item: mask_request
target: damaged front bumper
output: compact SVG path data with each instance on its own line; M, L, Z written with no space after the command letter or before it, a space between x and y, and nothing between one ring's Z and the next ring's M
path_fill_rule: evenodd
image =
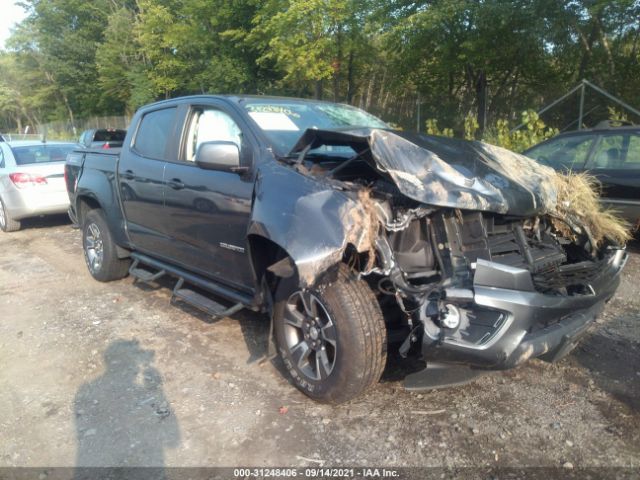
M422 352L427 362L427 369L406 377L405 386L411 390L429 389L463 383L488 370L501 370L513 368L533 357L553 363L568 354L614 294L620 282L620 275L627 258L626 252L620 248L608 254L598 276L590 281L583 293L563 296L540 293L535 290L529 271L483 260L477 262L471 295L451 296L447 301L448 308L456 310L460 323L457 329L435 329L425 319Z

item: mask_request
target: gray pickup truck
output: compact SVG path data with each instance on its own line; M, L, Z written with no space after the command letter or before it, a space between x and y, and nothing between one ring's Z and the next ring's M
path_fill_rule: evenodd
M271 322L273 345L300 391L319 401L338 403L350 400L379 381L390 349L427 360L425 370L406 376L406 388L418 390L465 382L486 371L512 368L535 356L552 362L567 354L614 293L627 255L623 248L609 241L596 245L574 219L558 230L558 218L550 218L557 200L550 178L553 171L527 158L490 145L395 131L378 119L353 107L318 101L248 96L194 96L160 102L142 108L134 117L121 149L76 151L67 158L66 177L72 216L82 228L84 254L90 273L99 281L115 280L130 274L142 282L152 282L165 275L176 279L172 298L190 303L215 316L230 315L242 308L266 313Z

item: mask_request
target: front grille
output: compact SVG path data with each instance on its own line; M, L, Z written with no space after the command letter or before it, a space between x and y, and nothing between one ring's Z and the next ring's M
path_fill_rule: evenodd
M527 223L521 220L507 220L503 217L488 215L477 212L464 215L443 215L441 232L445 231L450 249L450 260L453 272L461 271L461 263L458 259L463 259L466 265L476 262L479 258L518 268L526 269L531 272L536 289L542 292L559 291L565 293L567 288L578 286L585 288L598 274L602 266L602 262L586 260L567 264L567 253L554 237L546 233L540 228L536 235L524 229ZM572 291L581 292L581 288L573 288Z
M533 276L534 284L542 289L553 290L569 287L588 285L598 277L604 265L604 261L583 261L576 263L562 265L554 269L549 270Z

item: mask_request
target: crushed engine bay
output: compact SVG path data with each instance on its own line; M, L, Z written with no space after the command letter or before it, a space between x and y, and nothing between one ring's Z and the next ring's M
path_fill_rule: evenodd
M301 174L323 180L353 201L343 204L344 240L340 254L344 256L347 244L354 246L360 257L350 263L383 296L391 299L410 333L400 350L404 354L423 334L424 342L438 347L445 343L479 350L488 349L513 319L515 308L484 306L478 296L483 287L530 293L529 302L593 296L600 276L612 265L621 266L623 252L619 235L603 233L595 239L589 227L598 219L586 218L584 212L573 212L565 199L558 199L558 173L514 152L481 143L374 129L338 130L307 130L288 157ZM530 334L564 318L561 311L547 317L533 308L533 317L523 332ZM513 352L500 351L487 365L492 365ZM525 352L518 357L518 362L535 353Z

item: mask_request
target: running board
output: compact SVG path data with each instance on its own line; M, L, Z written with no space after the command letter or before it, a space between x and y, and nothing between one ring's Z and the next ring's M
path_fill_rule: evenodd
M166 271L162 269L156 272L152 272L143 268L139 268L139 260L135 259L131 265L129 269L129 274L134 277L136 281L140 281L144 283L150 283L160 278L166 274Z
M180 278L176 284L171 297L171 304L179 300L192 306L212 316L212 320L214 320L232 315L245 307L240 303L227 307L206 296L199 293L188 288L183 288L184 279Z
M131 275L137 278L138 270L143 270L152 276L157 275L162 272L156 279L163 275L171 275L180 279L174 291L181 289L184 282L193 285L199 289L228 301L245 306L247 308L254 310L258 310L254 302L254 298L253 294L243 292L214 281L208 279L176 266L156 259L137 252L132 252L131 256L133 261L131 270L135 270ZM144 269L140 269L138 265L143 265L159 272L155 274ZM206 298L202 294L197 294Z

